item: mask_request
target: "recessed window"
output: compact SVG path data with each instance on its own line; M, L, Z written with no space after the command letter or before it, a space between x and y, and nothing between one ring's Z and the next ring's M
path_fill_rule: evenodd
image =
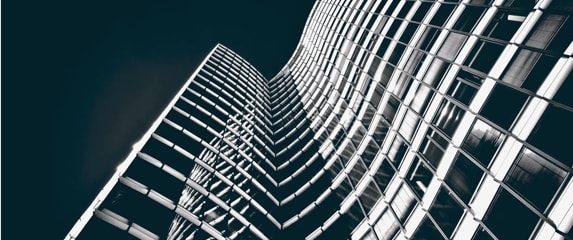
M573 136L573 129L572 125L573 121L573 113L562 108L557 107L553 105L549 105L539 121L528 139L529 142L569 167L573 165L573 157L570 150L571 147L569 139Z
M525 88L535 92L543 82L557 61L558 57L540 53L526 49L519 49L511 61L508 68L504 72L501 77L502 80L515 86Z
M440 232L436 226L431 220L430 218L426 216L422 222L422 223L418 229L413 235L411 239L418 239L437 240L444 239L443 234L442 236Z
M407 1L402 7L400 11L397 15L398 18L404 18L409 11L410 11L412 6L414 2L412 1Z
M438 133L431 128L429 128L427 133L420 147L420 151L423 155L429 162L435 170L439 164L447 146L448 146L448 141L444 138Z
M462 153L458 153L458 155L455 160L452 167L446 176L444 180L464 202L469 203L470 200L476 188L479 183L484 172L472 162L464 155Z
M432 28L434 27L427 26L422 35L416 47L420 49L425 51L429 51L429 50L435 41L439 34L439 32L437 28Z
M529 239L532 230L539 220L539 217L526 207L523 203L518 200L508 192L502 188L501 188L489 209L487 214L484 216L483 221L488 228L492 230L492 231L498 239Z
M464 74L469 74L465 71L461 71L458 75L453 81L447 91L447 94L467 106L468 106L475 95L477 91L476 87L472 84L466 81Z
M450 61L453 61L457 55L457 54L461 48L468 36L453 32L450 32L441 47L437 54L437 55L446 59Z
M398 43L397 43L390 56L388 60L388 62L393 63L391 64L397 65L398 62L404 51L406 47L405 45Z
M402 22L402 20L398 19L394 19L394 20L391 26L387 32L386 35L386 37L391 38L393 39L394 35L401 24Z
M418 28L418 24L413 22L410 22L402 34L402 35L399 40L401 42L406 44L409 42L417 28Z
M437 87L441 81L440 81L445 74L450 65L450 64L440 59L436 58L435 58L428 69L424 77L423 76L423 81L433 87Z
M480 120L476 120L476 121L467 137L462 144L462 149L463 149L482 163L484 167L487 167L491 161L495 153L502 143L504 138L504 136L501 132L484 122Z
M350 159L352 156L356 151L356 150L352 143L348 143L340 155L340 158L343 164L346 166L350 160Z
M366 188L362 193L359 198L360 198L360 201L365 209L366 214L367 213L371 212L370 211L374 206L376 202L377 202L381 195L381 193L376 186L374 181L370 181L370 182Z
M442 27L445 22L453 11L455 6L456 5L450 4L441 4L439 9L434 16L430 22L431 25Z
M368 168L374 159L379 150L379 148L375 141L374 140L370 140L364 151L361 156L367 166Z
M507 42L511 39L518 29L522 23L522 21L515 21L512 16L519 16L524 17L528 14L525 12L520 12L508 11L500 10L491 21L484 31L482 35L493 38L503 40Z
M349 174L348 174L351 181L354 187L356 188L360 180L364 175L367 170L366 166L364 166L363 162L359 160L358 160L353 167Z
M363 116L361 121L365 128L368 129L376 113L376 109L370 104L367 103L367 105Z
M570 34L573 30L573 21L571 20L571 16L554 14L545 14L538 21L536 26L530 33L525 42L526 45L541 49L545 49L561 53L567 48L573 39L573 35Z
M374 57L370 66L368 70L368 74L372 77L375 75L376 71L377 70L379 65L380 65L381 59L377 57Z
M379 83L376 84L376 85L370 101L370 102L374 107L378 107L378 105L385 91L385 88Z
M458 30L464 32L471 32L476 24L478 23L482 15L485 10L483 7L467 6L460 17L456 22L453 27L453 29Z
M380 76L379 82L383 87L387 87L388 83L389 82L393 72L394 72L395 68L394 66L390 64L386 64L382 71L381 78Z
M422 59L426 56L424 52L414 49L413 50L410 56L408 57L407 62L404 67L403 70L404 73L408 73L410 75L414 76L415 74L418 70L420 68Z
M409 108L403 120L399 129L400 134L404 137L407 142L411 143L411 139L413 135L417 128L418 124L420 121L418 114L414 111L410 109Z
M432 89L423 84L419 84L415 94L416 97L411 101L410 107L415 111L422 115L424 114L428 106L430 100L434 93Z
M465 209L450 195L446 189L442 187L439 191L437 195L436 199L430 208L429 212L436 222L437 224L447 236L451 237L451 236L459 221Z
M382 116L390 123L392 123L395 115L400 104L400 103L395 97L391 96L388 101L382 113Z
M398 169L408 149L408 146L402 138L398 135L395 136L393 143L389 150L387 155L390 160L394 165L395 168Z
M505 86L501 84L497 84L491 92L489 97L487 101L483 107L480 113L487 118L505 129L509 129L509 128L516 119L519 113L523 107L527 99L527 95L509 87Z
M422 2L412 18L412 21L421 22L427 13L432 4L431 2Z
M391 239L397 234L400 229L400 224L396 218L394 213L390 209L386 209L374 227L379 239Z
M410 188L406 184L402 184L399 191L396 194L390 205L396 214L399 219L401 223L404 223L407 218L411 213L415 206L417 202L415 196Z
M480 39L476 43L464 63L464 65L468 66L484 73L489 73L494 64L504 48L504 45L497 43L486 41Z
M384 160L374 176L374 178L378 186L383 193L394 175L396 170L393 168L387 160Z
M437 127L444 133L451 138L454 132L457 128L465 111L453 103L444 98L437 111L436 115L431 123Z
M505 181L513 188L517 190L520 194L526 198L542 211L544 211L562 183L567 175L566 171L556 166L537 154L526 148L524 148L509 171Z
M423 196L426 191L433 176L433 173L423 160L418 157L417 156L412 165L409 169L407 175L406 179L409 181L415 192L420 198Z
M403 100L405 97L407 92L411 85L413 81L413 78L408 76L406 73L402 73L402 77L398 79L398 81L393 91L394 94L399 98Z

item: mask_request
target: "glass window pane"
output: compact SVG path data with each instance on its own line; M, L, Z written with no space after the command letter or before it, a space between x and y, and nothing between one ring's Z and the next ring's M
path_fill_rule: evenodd
M437 224L447 236L451 236L465 209L453 198L451 196L446 189L442 187L439 191L435 201L430 208L429 212L436 222Z
M405 73L402 73L400 78L399 78L393 91L394 94L399 98L403 100L405 96L407 91L410 87L413 81L413 78L412 78Z
M462 144L462 149L463 149L474 157L481 162L483 166L487 167L491 161L495 153L500 146L504 138L504 136L501 132L490 126L484 122L478 119L474 124L469 134Z
M388 31L387 30L386 36L389 38L393 38L396 31L398 29L402 22L403 21L399 19L395 19Z
M425 163L425 162L418 157L414 161L412 166L409 168L406 179L409 181L415 192L419 197L423 196L433 176L433 172L430 169Z
M354 187L355 187L359 184L358 183L362 178L367 170L361 160L358 160L353 167L348 175Z
M382 71L381 77L379 80L379 85L380 83L383 87L387 87L389 81L395 68L394 66L390 64L386 64L383 70Z
M437 28L429 27L428 25L424 31L416 47L417 48L425 51L429 51L430 47L431 47L438 36L439 32Z
M467 106L468 106L471 101L475 95L477 91L477 89L473 86L468 84L463 78L463 76L459 76L455 78L450 86L447 91L447 94ZM462 75L463 74L468 72L462 71Z
M417 202L415 196L410 188L406 184L402 184L399 191L395 196L391 203L391 206L394 211L399 219L401 223L404 223L407 218L410 214L414 208Z
M415 22L410 22L404 31L402 35L399 40L400 42L405 43L407 44L410 40L412 37L412 36L418 27L418 24L414 23Z
M494 240L494 238L480 225L479 225L477 230L474 235L472 239L475 240Z
M452 189L464 202L469 203L472 196L484 173L483 170L478 167L472 162L464 155L459 153L453 164L453 167L449 171L444 180Z
M389 62L395 65L397 65L397 64L405 49L406 48L405 45L399 43L397 43L389 58L388 61Z
M397 134L388 152L387 156L394 165L396 169L398 169L401 163L403 158L408 150L408 146L402 138L398 135Z
M412 111L414 110L409 109L404 118L400 127L399 131L405 139L406 141L410 143L412 137L420 121L420 119L416 112Z
M442 236L440 232L438 229L430 219L429 217L425 217L417 231L413 234L412 239L427 240L435 240L444 239L443 234Z
M525 12L508 12L501 9L494 17L486 28L483 34L485 36L506 41L507 43L511 39L516 32L520 26L522 22L518 21L510 20L509 15L516 15L524 17L528 14Z
M367 187L362 193L359 198L362 204L365 209L366 213L369 213L370 211L374 206L377 201L380 197L381 196L381 192L379 190L376 186L374 181L372 179L368 185Z
M453 61L461 47L467 38L467 37L468 36L453 32L450 32L448 36L442 45L440 49L437 54L437 55L446 59L450 61Z
M527 95L524 94L506 86L499 84L497 84L492 91L487 101L484 105L481 111L481 115L485 116L487 118L505 129L509 129L509 128L515 120L518 114L521 110L527 99Z
M398 18L404 18L409 11L410 11L412 6L414 2L412 1L407 1L402 7L400 11L397 15Z
M437 87L441 81L440 81L445 74L450 65L442 60L437 58L435 58L430 66L427 71L423 79L423 81L430 85L430 86Z
M382 113L382 116L390 123L392 123L395 115L400 104L399 99L398 101L395 97L391 96L388 101Z
M439 9L434 16L430 22L431 25L439 26L439 27L443 26L443 25L447 19L453 11L455 5L451 4L441 4Z
M425 113L425 111L434 92L430 88L423 84L419 84L418 88L416 91L415 97L412 101L410 105L410 107L421 115Z
M453 29L465 32L469 32L468 33L472 31L474 26L479 22L479 20L485 9L486 8L480 7L467 6L460 17L456 22L453 27Z
M526 148L525 147L509 171L505 181L513 188L517 190L520 194L536 205L541 211L545 210L549 202L556 193L559 187L567 175L567 172L551 163L537 154Z
M555 40L555 43L553 43L550 50L558 51L560 53L564 51L569 44L573 38L569 32L564 32L571 29L571 21L566 21L569 17L565 15L551 14L544 14L541 18L537 23L536 27L531 31L529 36L525 43L526 45L537 48L542 49L546 49L553 40ZM566 26L562 30L561 27L567 22ZM558 31L561 33L557 36Z
M384 121L386 120L381 119L378 123L376 127L376 129L372 137L374 137L373 138L379 146L381 146L388 132L390 126Z
M379 64L380 66L381 59L377 57L374 57L370 66L368 69L367 73L372 77L375 75L376 69L377 71Z
M537 223L539 218L512 195L503 189L500 189L497 198L493 202L483 220L486 226L500 239L528 239L532 230Z
M423 2L416 11L414 16L412 17L412 21L421 22L432 4L431 2Z
M374 227L375 230L379 239L384 239L382 240L391 239L400 230L399 226L400 224L392 212L391 209L386 209Z
M436 169L440 162L445 150L448 145L448 141L435 131L430 128L427 133L425 138L420 147L420 151L423 155L429 162L434 169Z
M501 78L505 82L509 83L517 87L522 87L535 92L545 79L559 58L525 49L520 49L510 63L509 68L505 70Z
M367 167L369 167L379 150L379 148L375 141L373 140L369 140L368 144L365 149L361 156L365 163Z
M383 94L384 94L385 90L385 89L382 85L378 83L376 86L371 99L370 101L371 103L374 107L378 107L378 103L379 104Z
M361 121L365 128L368 129L370 126L375 114L376 114L376 110L371 104L367 104L364 114Z
M488 42L480 39L474 46L471 52L468 57L463 64L480 71L484 73L488 73L491 69L499 56L503 50L504 46L499 44L495 43Z
M374 176L374 178L378 186L382 192L384 192L387 186L394 175L395 174L395 170L390 164L387 160L384 160Z
M573 166L573 157L570 150L571 146L569 139L573 136L573 113L561 108L559 108L553 105L549 105L544 114L539 121L527 141L568 166Z
M438 128L444 133L451 138L459 123L465 111L453 103L444 99L438 108L437 113L432 122Z
M424 52L417 50L413 50L410 56L408 57L407 62L404 67L403 70L404 73L407 73L413 76L417 73L417 71L421 66L423 64L420 64L424 56L425 57L426 56Z

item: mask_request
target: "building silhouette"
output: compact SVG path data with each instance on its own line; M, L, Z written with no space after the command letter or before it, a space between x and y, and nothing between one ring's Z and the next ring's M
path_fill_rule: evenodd
M466 0L462 1L366 0L324 0L315 3L293 56L281 71L269 81L239 55L222 45L216 45L127 158L69 233L67 239L189 239L304 239L569 239L573 237L573 192L571 143L573 116L572 78L573 58L573 2L566 0Z

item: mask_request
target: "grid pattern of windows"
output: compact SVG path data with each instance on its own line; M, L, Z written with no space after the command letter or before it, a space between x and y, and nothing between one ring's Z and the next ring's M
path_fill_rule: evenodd
M281 72L268 81L238 55L220 44L213 50L148 134L146 139L129 158L76 225L68 237L77 238L116 236L152 239L161 238L273 239L287 236L294 239L481 239L572 238L573 212L573 159L566 140L572 135L573 109L571 98L573 59L573 4L565 0L479 0L457 1L407 0L322 0L316 2L294 54Z

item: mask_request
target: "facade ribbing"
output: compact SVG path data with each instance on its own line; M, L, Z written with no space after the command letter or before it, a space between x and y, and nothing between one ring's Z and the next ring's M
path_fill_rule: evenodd
M566 0L467 0L463 1L377 0L324 0L315 3L293 56L276 76L268 80L240 56L220 44L213 49L149 130L68 234L67 239L117 239L130 238L153 239L284 239L561 239L573 237L573 157L568 150L573 120L572 81L573 57L573 3Z

